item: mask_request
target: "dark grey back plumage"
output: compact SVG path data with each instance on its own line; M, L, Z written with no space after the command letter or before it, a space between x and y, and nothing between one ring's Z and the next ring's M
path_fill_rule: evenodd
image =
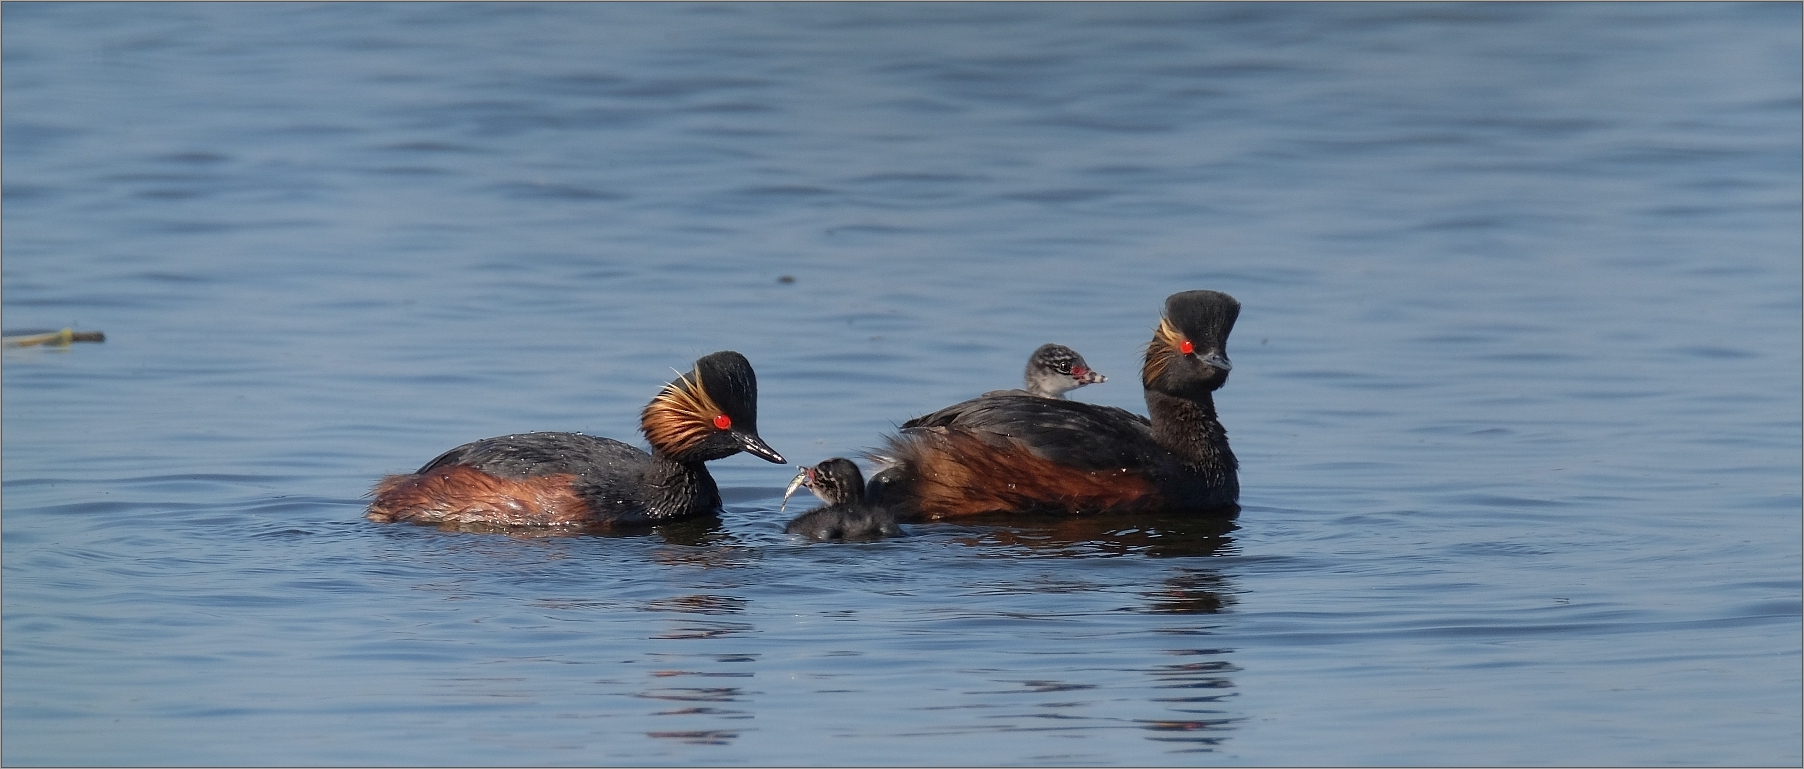
M437 468L458 465L471 467L501 478L519 479L552 474L581 474L599 467L617 468L628 473L650 464L651 455L645 451L613 439L566 432L540 432L501 436L474 441L449 450L420 468L417 472L422 474Z
M1170 454L1153 439L1147 418L1119 408L1088 403L1023 395L992 394L955 404L904 423L902 432L929 428L957 426L987 440L1017 442L1043 458L1084 470L1097 470L1150 466Z

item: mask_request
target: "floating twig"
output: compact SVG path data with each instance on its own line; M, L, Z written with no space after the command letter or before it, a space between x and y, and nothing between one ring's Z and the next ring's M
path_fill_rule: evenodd
M97 331L76 332L71 328L65 328L58 331L33 331L4 335L4 344L8 347L22 347L47 345L56 346L67 346L76 342L105 342L105 334Z

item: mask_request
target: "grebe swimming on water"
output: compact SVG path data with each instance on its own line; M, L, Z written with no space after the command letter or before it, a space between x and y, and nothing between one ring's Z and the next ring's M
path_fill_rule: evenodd
M719 490L703 463L745 452L777 464L785 460L759 437L756 427L756 377L748 361L737 352L721 351L697 359L692 370L665 386L641 413L641 428L651 448L650 453L616 440L566 432L527 433L484 439L450 449L412 474L386 476L375 486L366 517L377 522L470 523L516 526L643 524L706 515L720 510Z
M869 539L904 535L891 513L866 504L864 479L858 467L848 459L836 457L824 461L812 467L803 467L785 491L784 502L799 487L807 487L825 504L788 522L784 532L800 535L816 541Z
M1028 395L992 394L956 404L905 423L878 458L890 465L872 478L868 495L872 502L894 511L902 519L937 519L993 512L1048 512L1153 511L1228 513L1238 511L1237 463L1216 413L1212 393L1226 382L1231 366L1224 347L1240 310L1236 299L1215 291L1186 291L1168 297L1162 317L1145 352L1141 377L1150 419L1118 408Z

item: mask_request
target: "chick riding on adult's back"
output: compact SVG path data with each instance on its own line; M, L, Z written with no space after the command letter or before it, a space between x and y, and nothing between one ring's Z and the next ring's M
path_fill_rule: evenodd
M1084 358L1073 349L1060 344L1044 344L1031 354L1024 372L1024 388L986 392L983 396L1028 395L1064 400L1065 393L1083 386L1107 381L1107 377L1089 367Z
M996 512L1078 513L1112 511L1231 513L1238 511L1237 463L1216 413L1212 393L1226 382L1231 366L1224 347L1240 310L1236 299L1215 291L1189 291L1171 295L1143 359L1142 382L1150 419L1113 407L1026 395L992 394L959 403L905 423L879 457L890 465L873 477L868 497L905 519L935 519Z

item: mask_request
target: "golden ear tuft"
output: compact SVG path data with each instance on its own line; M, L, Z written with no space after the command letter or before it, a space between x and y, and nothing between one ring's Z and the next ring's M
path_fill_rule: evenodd
M1174 359L1183 354L1183 347L1189 341L1173 326L1168 318L1162 317L1160 324L1155 330L1153 340L1149 343L1145 352L1142 375L1143 386L1149 384L1163 374Z
M679 374L677 380L666 385L646 407L642 415L642 430L653 447L668 453L683 453L704 440L716 430L714 423L716 417L725 414L701 386L697 375L692 381L690 375Z

